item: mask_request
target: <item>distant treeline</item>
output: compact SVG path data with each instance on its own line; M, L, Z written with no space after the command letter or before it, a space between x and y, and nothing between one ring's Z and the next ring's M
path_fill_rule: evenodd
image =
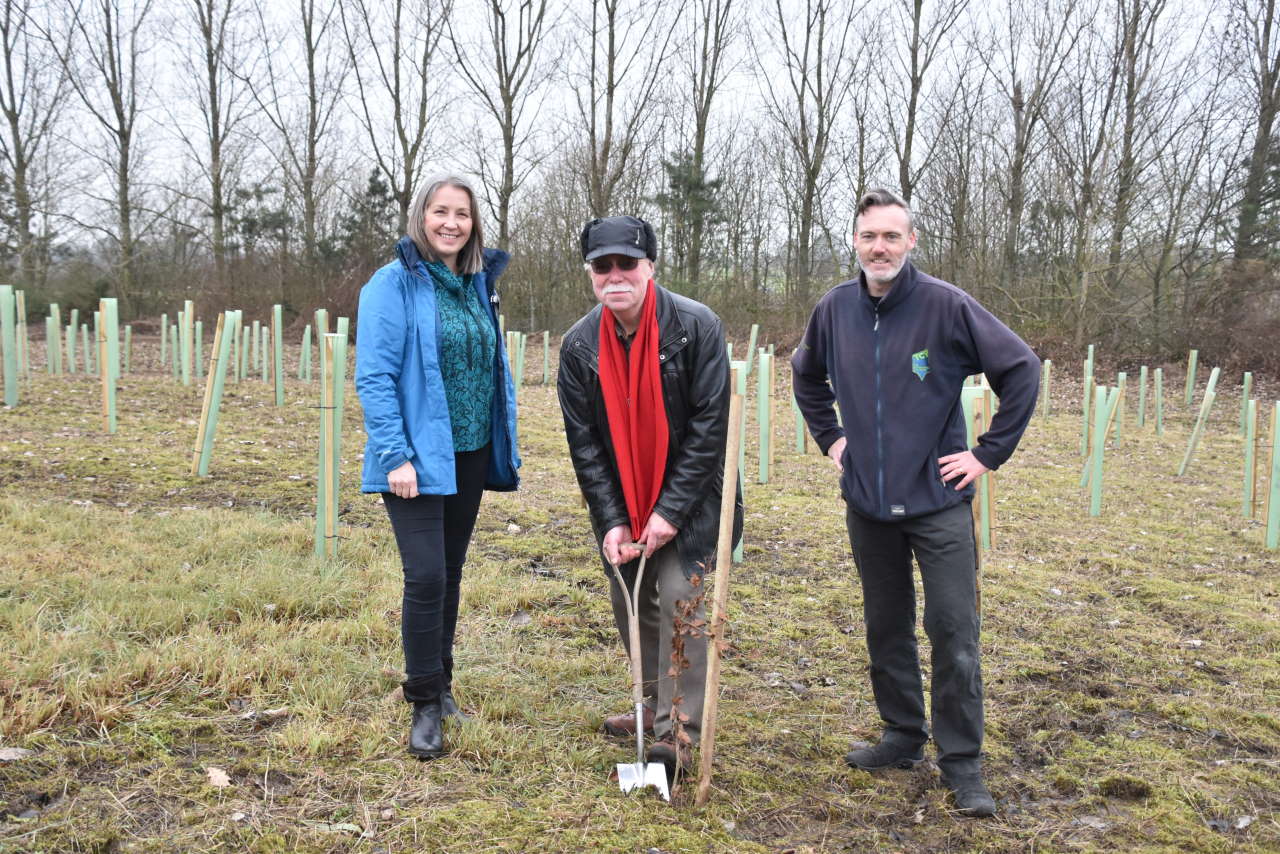
M561 331L592 303L577 251L577 232L591 216L625 212L645 216L660 230L660 280L713 306L734 329L759 320L780 340L795 339L816 296L850 274L851 211L861 191L883 184L903 194L918 212L920 266L969 290L1048 355L1070 358L1091 342L1122 358L1174 356L1195 345L1213 365L1280 371L1280 144L1280 12L1272 0L1228 0L1212 14L1170 0L1052 0L914 3L897 0L385 0L271 4L264 0L105 0L91 4L28 0L0 6L0 140L0 275L26 291L33 316L51 301L88 311L100 295L119 297L122 320L153 317L193 298L204 317L229 306L262 316L278 301L294 319L322 305L350 315L368 273L390 259L415 187L444 170L474 178L488 242L515 255L501 290L510 328Z

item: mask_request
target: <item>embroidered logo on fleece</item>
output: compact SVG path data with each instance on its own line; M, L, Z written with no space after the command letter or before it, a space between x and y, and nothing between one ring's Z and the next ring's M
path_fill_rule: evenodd
M912 354L911 359L913 372L922 382L930 370L928 358L929 352L927 348Z

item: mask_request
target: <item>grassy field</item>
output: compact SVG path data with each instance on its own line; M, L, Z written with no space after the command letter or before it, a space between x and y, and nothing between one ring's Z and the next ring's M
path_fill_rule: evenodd
M448 756L423 764L405 754L408 710L398 698L400 566L379 499L357 493L363 436L353 393L345 439L341 557L324 563L312 557L316 419L314 387L291 382L282 410L261 381L229 386L209 479L187 476L201 392L152 373L122 379L119 434L101 433L93 378L35 376L17 410L0 410L0 757L30 751L0 764L0 851L434 851L449 852L1280 851L1280 554L1263 549L1260 523L1242 518L1238 401L1225 377L1210 427L1188 475L1175 477L1193 418L1172 381L1166 435L1134 428L1132 411L1108 462L1104 515L1090 519L1080 478L1078 388L1055 376L1056 414L1035 420L1016 456L998 475L996 541L983 575L988 777L1001 812L985 822L955 816L932 768L873 776L844 767L850 742L876 738L879 722L870 695L860 601L832 467L817 454L797 455L789 406L780 405L772 483L756 485L754 403L749 408L746 562L734 567L716 775L711 803L697 809L685 784L668 807L653 797L621 796L609 773L632 749L599 733L601 718L628 706L628 678L563 439L553 388L530 384L521 391L523 490L485 498L464 581L456 682L472 723L447 731ZM778 400L790 398L784 370Z

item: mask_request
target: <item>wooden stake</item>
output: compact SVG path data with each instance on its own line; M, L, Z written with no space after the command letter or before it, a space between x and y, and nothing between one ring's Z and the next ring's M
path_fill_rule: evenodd
M209 371L206 380L201 412L193 452L190 474L194 476L207 473L207 462L204 462L205 472L200 471L206 445L211 443L210 418L218 370L214 369ZM219 315L215 331L213 350L218 360L223 361L222 355L225 317L225 313Z
M737 488L739 473L733 449L742 437L743 397L735 392L731 397L728 429L724 457L724 466L711 618L708 627L707 667L699 758L699 775L694 804L702 807L708 800L713 767L718 709L721 654L725 646L725 631L729 576L732 564L731 556Z

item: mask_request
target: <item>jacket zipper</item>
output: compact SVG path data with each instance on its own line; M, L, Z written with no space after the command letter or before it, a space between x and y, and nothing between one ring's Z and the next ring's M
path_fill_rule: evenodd
M877 495L881 518L887 518L884 485L883 425L882 423L881 376L880 362L881 358L880 339L878 331L880 319L877 305L874 311L874 318L873 331L875 339L874 352L876 437L877 469Z

